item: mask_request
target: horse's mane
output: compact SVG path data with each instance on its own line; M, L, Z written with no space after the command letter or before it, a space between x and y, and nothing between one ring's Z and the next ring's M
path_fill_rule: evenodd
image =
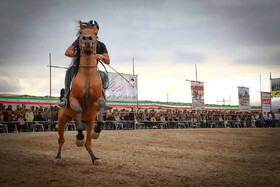
M74 46L76 53L75 51L75 55L70 65L70 72L71 70L70 75L72 75L74 77L77 73L79 68L80 60L80 51L79 42L76 42L76 44ZM87 23L88 22L82 22L84 28L93 28L94 25L92 20ZM77 39L79 40L81 32L79 26L79 29L76 35L77 35Z

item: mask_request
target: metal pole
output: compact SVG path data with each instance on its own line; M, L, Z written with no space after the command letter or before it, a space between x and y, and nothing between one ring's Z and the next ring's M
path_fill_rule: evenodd
M134 57L133 60L133 75L135 75L134 72Z
M51 53L49 53L49 57L50 69L50 99L51 97ZM49 129L52 129L52 124L53 122L52 119L53 121L52 116L52 108L50 104L50 120Z
M259 78L261 79L259 79L260 83L260 93L262 89L261 78L261 73Z
M272 90L272 80L271 82L272 78L272 75L270 71L270 82L269 86L270 84L270 90L271 100L271 104L270 108L271 106L271 110L272 112L273 103Z
M167 95L167 104L168 102L168 98L169 100L168 96L168 92Z
M51 97L51 53L49 53L49 57L50 71L50 99Z
M271 84L272 76L270 71L270 92L272 92L272 86Z

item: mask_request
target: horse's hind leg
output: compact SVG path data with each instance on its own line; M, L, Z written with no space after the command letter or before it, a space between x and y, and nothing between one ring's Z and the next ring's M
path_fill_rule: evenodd
M94 120L92 121L91 121L87 124L86 129L87 133L85 146L87 150L91 157L93 164L97 165L100 164L101 164L101 160L94 155L91 147L91 133L93 129L94 125ZM95 115L96 116L95 114L94 118L95 120Z
M97 139L99 137L101 130L101 128L105 123L103 119L104 109L106 105L106 102L105 104L104 100L101 99L98 101L99 111L97 118L97 124L98 125L94 126L94 131L92 131L91 136L93 139Z
M81 120L82 109L77 99L73 97L71 97L70 100L70 105L72 109L73 109L76 114L77 118L76 123L76 130L77 128L78 133L76 137L76 142L77 146L81 147L82 146L84 145L84 136L82 130L83 132L83 128Z
M67 122L67 119L64 115L63 117L61 112L59 112L59 116L58 131L59 136L58 140L59 148L57 155L54 161L55 164L57 164L61 163L61 150L65 140L64 138L64 134L65 126Z

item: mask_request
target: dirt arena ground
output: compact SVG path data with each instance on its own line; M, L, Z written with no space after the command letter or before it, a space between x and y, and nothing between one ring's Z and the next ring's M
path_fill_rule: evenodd
M92 141L95 155L102 159L102 165L93 165L89 155L84 147L80 148L75 145L75 138L76 132L65 132L66 141L62 151L62 165L55 165L53 161L58 149L57 140L58 136L56 132L19 133L15 134L0 134L0 186L7 186L207 186L212 185L227 186L280 186L280 129L174 129L170 130L141 130L119 131L102 131L100 138Z

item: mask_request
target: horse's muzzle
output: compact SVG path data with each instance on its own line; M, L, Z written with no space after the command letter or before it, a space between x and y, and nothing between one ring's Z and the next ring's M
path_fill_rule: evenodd
M92 48L93 47L93 43L94 43L93 39L91 35L84 35L82 38L82 45L83 49L84 47L88 48Z

